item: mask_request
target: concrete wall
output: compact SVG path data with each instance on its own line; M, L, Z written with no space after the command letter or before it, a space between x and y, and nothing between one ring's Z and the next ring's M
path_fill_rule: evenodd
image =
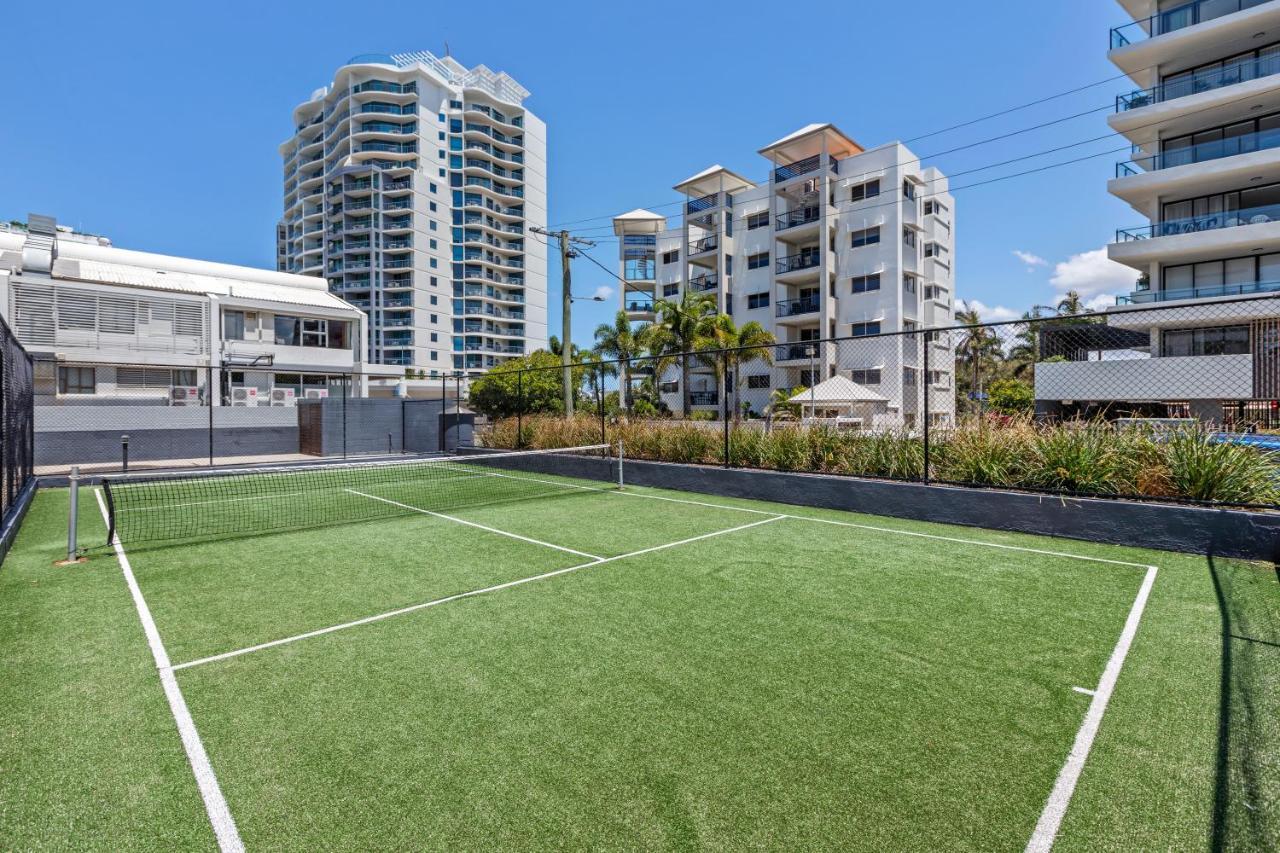
M324 400L299 401L298 405L300 424L308 417L307 406L320 409L320 456L341 456L344 452L344 436L343 421L345 416L345 453L349 455L392 452L433 453L441 451L441 400L405 400L391 398L331 398ZM464 412L460 418L451 410L445 412L445 451L472 443L474 415Z
M629 484L926 521L1163 550L1280 562L1280 514L1117 500L1081 499L991 490L855 479L820 475L747 470L625 460L624 471ZM616 479L616 469L608 460L566 455L545 455L493 461L494 465L604 481Z
M1138 400L1247 399L1252 397L1252 355L1232 355L1171 357L1075 362L1042 362L1035 366L1035 395L1037 400Z

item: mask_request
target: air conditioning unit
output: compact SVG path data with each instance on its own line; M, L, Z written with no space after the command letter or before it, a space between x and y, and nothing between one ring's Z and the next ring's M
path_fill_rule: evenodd
M258 406L258 389L254 387L231 388L231 405L235 407Z
M170 405L175 406L201 406L201 401L199 395L199 388L192 386L173 386L170 391Z
M329 397L329 389L305 389L305 399L324 399Z
M275 407L288 407L295 405L295 391L291 388L273 388L270 393L270 406Z

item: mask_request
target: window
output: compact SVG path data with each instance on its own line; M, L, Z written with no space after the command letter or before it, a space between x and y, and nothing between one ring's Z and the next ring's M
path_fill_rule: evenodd
M438 361L438 352L434 351L430 351L430 361Z
M327 321L319 319L302 319L302 345L312 347L325 347L327 343Z
M663 286L663 297L669 297L678 295L679 291L679 284L671 284Z
M95 372L94 367L75 367L59 366L58 371L58 394L92 394L96 393Z
M733 271L733 255L725 255L725 275L732 275Z
M881 277L879 273L868 275L852 277L852 292L856 294L861 293L879 290L881 285Z
M276 345L289 346L301 346L301 318L284 315L274 315L274 336Z
M223 314L223 339L241 341L249 339L248 333L252 332L256 338L257 324L257 312L248 312L225 310Z
M438 333L434 332L430 332L430 342L434 343L438 342Z
M944 261L948 250L942 244L931 242L925 244L924 251L925 258L937 258Z
M914 387L917 383L917 372L915 368L909 367L903 367L903 382L904 386L909 386Z
M880 194L880 181L877 179L851 187L851 201L856 202L875 197Z
M908 179L904 179L903 186L903 198L910 200L914 200L916 197L916 188L914 182Z
M679 249L665 252L662 255L662 262L664 265L671 264L678 262L680 255Z
M917 246L917 241L915 231L909 228L903 228L903 241L904 245L913 248Z
M746 226L749 231L768 226L769 216L769 211L763 211L757 213L749 214L746 219Z
M1250 353L1248 325L1185 330L1175 330L1165 331L1162 335L1161 355L1165 357L1178 356L1239 355Z
M747 297L747 305L748 309L755 309L768 307L770 303L770 294L767 292L750 294Z
M855 248L878 243L880 242L880 229L878 225L877 227L854 231L851 235L851 245Z
M755 269L764 268L768 266L770 257L769 252L764 252L747 256L747 269Z
M932 214L940 216L947 211L947 207L940 202L932 199L929 199L924 202L924 215L930 215Z
M433 324L437 324L439 322L437 314L429 314L429 322Z
M623 246L656 246L656 236L652 235L624 235L623 242Z
M771 386L771 377L767 374L760 374L758 375L752 375L747 377L747 387L750 389L769 389Z
M430 295L430 305L438 305L438 297L435 295Z
M881 324L878 320L874 322L857 323L851 324L851 336L860 336L877 335L881 333Z
M851 380L856 383L862 385L879 385L881 382L881 368L872 368L870 369L855 369L851 371Z
M915 277L909 274L904 274L903 279L903 289L904 293L913 294L917 293L917 281Z

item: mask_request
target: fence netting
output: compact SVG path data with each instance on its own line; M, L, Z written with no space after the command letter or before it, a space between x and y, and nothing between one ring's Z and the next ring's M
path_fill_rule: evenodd
M30 481L34 473L33 450L33 367L31 358L5 323L0 319L0 440L4 443L0 450L0 478L2 485L0 496L0 517L7 518L19 495Z
M819 337L817 317L777 328L774 343L752 347L636 353L627 359L580 359L567 370L572 399L565 401L565 368L558 364L500 371L474 383L471 402L488 420L481 433L484 442L505 448L548 447L623 440L632 458L1006 488L1071 495L1126 497L1268 507L1280 507L1280 297L1163 304L1153 299L1102 313L1028 315L1020 320L841 337Z

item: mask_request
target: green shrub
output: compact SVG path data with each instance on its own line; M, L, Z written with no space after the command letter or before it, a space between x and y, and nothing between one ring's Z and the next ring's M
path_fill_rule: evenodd
M1165 446L1170 478L1178 495L1196 500L1228 503L1273 505L1280 501L1280 484L1277 479L1280 474L1274 455L1253 447L1217 441L1213 435L1203 430L1180 430L1166 437Z

